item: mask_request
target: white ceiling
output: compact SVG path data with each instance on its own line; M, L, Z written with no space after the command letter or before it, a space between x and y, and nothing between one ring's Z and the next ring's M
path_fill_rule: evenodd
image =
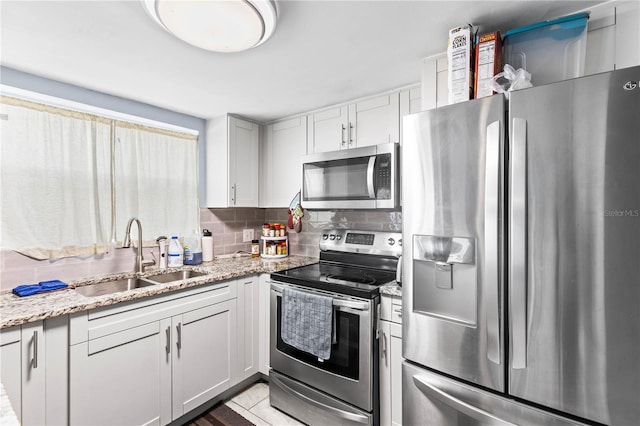
M16 1L0 0L1 36L0 65L203 118L209 118L232 113L263 121L307 111L420 82L421 58L446 51L448 29L470 22L482 32L501 31L560 16L590 7L603 1L279 1L278 6L279 20L274 36L264 44L250 51L230 54L213 53L193 47L175 38L154 23L138 1Z

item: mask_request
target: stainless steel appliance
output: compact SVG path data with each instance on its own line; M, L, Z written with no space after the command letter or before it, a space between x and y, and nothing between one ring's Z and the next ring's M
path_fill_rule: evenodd
M301 206L307 209L393 209L399 207L399 190L398 157L399 145L395 143L386 144L308 155L303 158L302 195Z
M270 332L271 344L270 399L271 405L308 424L378 424L378 350L377 327L380 286L394 281L401 249L401 233L362 231L340 229L324 231L321 238L319 263L271 274L271 309ZM284 342L281 336L282 291L287 286L300 291L328 296L333 299L334 341L329 359L321 360Z
M403 303L403 420L408 424L547 424L598 423L620 425L640 424L640 142L640 66L509 93L510 100L498 95L408 116L404 121L403 220L404 253Z

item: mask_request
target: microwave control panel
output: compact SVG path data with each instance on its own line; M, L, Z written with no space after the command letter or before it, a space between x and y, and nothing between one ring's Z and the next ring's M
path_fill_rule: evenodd
M391 199L392 173L392 163L391 154L382 154L377 156L376 161L376 176L375 181L376 195L376 199Z

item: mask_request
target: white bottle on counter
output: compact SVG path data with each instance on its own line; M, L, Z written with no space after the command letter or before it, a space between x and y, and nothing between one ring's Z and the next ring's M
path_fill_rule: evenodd
M213 261L213 238L211 232L207 229L203 229L202 246L202 260L205 262Z
M179 241L177 236L172 236L169 244L168 257L168 267L179 267L183 266L183 247Z

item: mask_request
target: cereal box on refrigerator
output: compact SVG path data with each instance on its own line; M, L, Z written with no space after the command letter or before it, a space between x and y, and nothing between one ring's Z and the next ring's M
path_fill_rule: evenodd
M480 36L477 41L475 59L476 59L475 70L475 75L476 79L475 86L475 98L480 98L490 96L495 93L492 89L490 84L493 77L501 71L502 67L502 41L499 31L494 31Z
M473 88L474 84L473 71L474 65L473 56L474 52L473 45L473 27L470 25L464 25L450 30L449 35L447 52L448 62L448 73L449 103L451 104L470 100L473 96Z

